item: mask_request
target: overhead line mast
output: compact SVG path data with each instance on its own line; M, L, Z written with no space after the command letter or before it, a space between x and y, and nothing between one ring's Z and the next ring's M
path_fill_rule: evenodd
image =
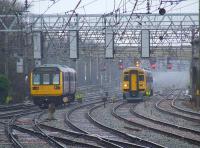
M198 77L198 81L197 79L198 85L197 84L198 87L198 97L197 95L198 103L198 107L200 108L200 45L199 47L199 62L198 66L199 66L198 68L199 70L197 75L199 75ZM199 46L200 44L200 0L199 2Z

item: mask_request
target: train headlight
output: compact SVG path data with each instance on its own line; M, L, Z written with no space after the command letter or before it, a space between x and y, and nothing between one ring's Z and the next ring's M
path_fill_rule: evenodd
M128 87L128 85L126 84L124 84L124 87Z
M63 97L63 102L66 103L70 100L66 97Z
M54 88L55 89L60 89L60 86L59 85L55 85Z

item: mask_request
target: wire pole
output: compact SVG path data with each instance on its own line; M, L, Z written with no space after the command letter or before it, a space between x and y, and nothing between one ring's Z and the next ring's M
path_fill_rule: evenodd
M9 48L8 45L9 47L8 42L8 34L10 33L6 32L5 33L5 41L4 39L5 43L5 46L4 44L5 47L4 46L5 49L5 66L4 64L5 68L4 66L5 71L4 71L6 76L9 77L8 74L9 74L9 70L8 67L9 67L8 63L9 59L8 61L9 55L8 51L9 53L8 48Z
M200 46L198 47L199 49L199 60L198 58L199 62L198 67L198 73L197 71L198 80L197 78L198 85L197 86L198 88L197 92L198 90L197 102L197 106L200 107L200 78L199 80L200 76ZM199 27L200 25L200 0L199 1ZM199 44L197 45L200 45L200 27L198 28L199 30Z

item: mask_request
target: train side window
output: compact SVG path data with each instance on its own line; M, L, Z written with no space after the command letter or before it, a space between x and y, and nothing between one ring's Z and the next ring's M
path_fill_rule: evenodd
M59 74L53 74L53 84L59 84Z
M74 75L72 73L71 77L71 81L75 81Z
M124 75L124 81L129 81L129 75L125 74L127 75Z
M139 81L144 81L144 75L139 75Z
M150 81L153 82L153 77L150 77Z
M40 74L33 74L33 84L37 85L40 84Z
M65 73L64 78L65 80L63 81L69 81L69 78L68 73Z
M50 84L50 78L49 74L43 74L43 84Z

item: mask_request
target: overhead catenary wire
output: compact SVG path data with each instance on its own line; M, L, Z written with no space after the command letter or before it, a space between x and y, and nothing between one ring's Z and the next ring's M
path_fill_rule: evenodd
M47 9L41 14L37 17L33 23L29 24L30 26L29 25L30 29L34 24L35 26L35 24L39 19L40 18L54 5L60 1L61 0L56 0L58 1L53 1L53 3L47 7ZM30 5L30 4L29 3L29 5Z
M174 10L178 11L176 10L184 8L187 7L189 7L198 3L198 1L194 2L191 3L181 7L177 7L180 6L181 3L180 2L178 3L173 4L169 3L164 3L161 5L160 3L154 4L152 3L155 1L151 1L151 13L158 12L158 9L163 8L167 9L167 12L170 12ZM142 2L137 4L138 7L136 9L137 13L139 11L145 10L146 8L145 6L143 7L139 7L141 4L141 6L145 5L143 4L146 0L144 0L142 4ZM133 4L134 3L130 1L129 3ZM126 11L129 13L132 11Z
M130 25L130 21L128 21L124 22L127 23L128 22ZM76 8L79 9L81 7ZM74 16L73 14L72 18ZM91 1L94 2L96 1ZM128 2L127 0L126 2ZM141 1L140 0L140 2L141 2ZM137 4L137 6L138 6L138 5ZM85 7L84 8L85 10ZM116 9L117 9L117 8L116 7ZM113 15L114 15L114 14L113 13ZM130 19L130 18L129 17L129 19ZM126 28L126 27L125 26L125 28ZM65 31L66 31L66 30L65 29ZM125 29L125 31L126 31L126 30ZM124 33L124 32L123 31L123 33Z
M136 1L133 8L129 18L124 29L122 33L122 37L124 35L127 27L130 21L135 9L137 5L138 0L136 0Z
M176 8L175 7L167 11L169 12L174 10L175 8L176 10L177 11L179 9L185 8L196 4L200 2L198 1L191 3L181 7ZM178 6L177 4L176 6Z
M77 10L80 9L84 8L85 9L85 7L86 7L98 1L99 0L92 0L92 1L82 5L81 6L77 8ZM85 11L85 10L84 10L84 11Z
M61 31L61 36L60 36L61 38L62 34L64 34L64 33L72 18L74 14L76 9L77 9L81 2L81 0L79 0L79 1L75 7L72 11L72 13L69 18L67 22L63 28L62 33Z

